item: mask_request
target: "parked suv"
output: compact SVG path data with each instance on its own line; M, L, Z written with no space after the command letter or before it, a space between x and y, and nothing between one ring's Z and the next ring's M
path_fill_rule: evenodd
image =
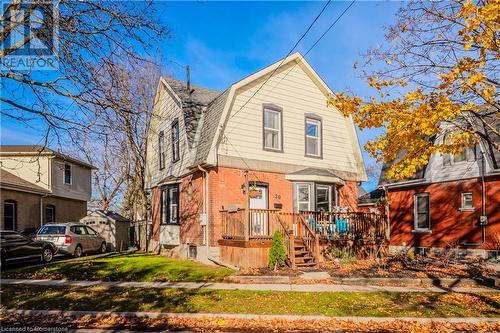
M44 225L38 232L36 236L36 240L43 240L53 243L58 248L58 252L72 255L76 257L82 256L82 254L92 252L106 252L106 240L97 232L89 226L79 223L68 222L70 223L52 223Z

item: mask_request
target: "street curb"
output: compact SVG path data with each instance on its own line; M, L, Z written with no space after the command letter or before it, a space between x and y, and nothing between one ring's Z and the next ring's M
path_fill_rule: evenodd
M329 283L358 286L367 286L379 284L388 284L401 285L413 287L438 286L447 287L451 286L456 287L468 286L489 287L500 287L500 281L494 278L477 279L469 278L389 278L371 278L367 277L353 278L348 278L332 277L324 280ZM237 275L235 276L229 276L227 279L235 283L239 283L243 284L248 283L263 284L267 283L286 284L293 282L297 282L301 280L300 276L265 276Z
M452 292L466 292L470 293L483 292L499 292L498 289L484 287L480 288L455 287L451 288L443 286L433 286L427 287L368 285L363 286L357 285L321 284L248 284L205 282L134 282L118 281L114 282L108 281L86 281L64 280L47 280L25 279L1 279L0 285L19 285L40 286L63 287L77 286L82 287L95 287L100 286L118 288L164 288L187 289L235 290L254 291L277 291L300 292L437 292L441 293Z
M231 319L258 320L311 321L346 321L358 323L379 322L398 321L402 321L424 323L438 322L455 323L468 323L472 324L483 323L500 323L500 318L464 317L466 318L455 317L445 318L441 317L433 318L409 317L357 317L353 316L339 317L333 317L318 315L267 315L245 314L204 313L173 313L151 312L124 312L102 311L74 311L52 310L36 310L14 309L0 309L0 313L7 314L34 315L53 315L67 317L75 317L84 316L101 317L105 316L116 317L157 318L180 318L203 319Z

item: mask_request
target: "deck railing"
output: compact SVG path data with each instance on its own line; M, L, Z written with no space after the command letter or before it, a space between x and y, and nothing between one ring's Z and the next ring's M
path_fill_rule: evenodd
M283 235L290 266L295 267L295 240L300 240L308 252L314 256L316 262L321 262L320 247L320 239L327 240L371 240L382 244L389 239L389 227L385 216L375 213L347 212L348 213L303 211L299 213L265 209L240 209L233 211L221 210L222 230L222 238L228 240L271 240L276 231L281 231Z
M384 215L377 213L351 212L329 212L301 211L300 213L315 232L323 238L334 239L388 239L388 235L389 228L387 220Z
M345 238L350 239L388 239L389 225L384 215L377 213L349 212L328 212L302 211L298 213L267 209L249 209L247 213L243 208L233 211L221 210L222 230L222 239L271 239L277 230L283 230L285 225L297 237L306 237L309 231L322 238L335 239Z

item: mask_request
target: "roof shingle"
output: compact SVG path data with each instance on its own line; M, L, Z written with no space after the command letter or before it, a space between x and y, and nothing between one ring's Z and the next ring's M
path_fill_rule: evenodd
M38 192L43 193L50 193L50 191L37 185L23 179L3 169L0 169L0 188L6 185L10 185L20 189L18 190L25 190Z

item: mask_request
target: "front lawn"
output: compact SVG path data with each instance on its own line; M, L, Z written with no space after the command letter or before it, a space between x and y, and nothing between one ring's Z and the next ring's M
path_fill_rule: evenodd
M184 289L113 288L99 287L47 287L16 285L3 285L2 290L2 307L13 309L89 310L96 311L148 311L171 312L208 313L294 314L300 315L352 316L439 317L500 317L500 293L445 293L375 292L353 293L338 292L334 293L312 293L296 292Z
M52 263L47 265L40 265L29 267L24 267L6 271L1 273L2 278L33 279L57 279L80 280L125 281L154 281L163 282L170 281L174 282L185 281L193 282L220 281L234 272L229 269L205 265L197 262L141 253L122 254L111 253L103 256L95 256Z

